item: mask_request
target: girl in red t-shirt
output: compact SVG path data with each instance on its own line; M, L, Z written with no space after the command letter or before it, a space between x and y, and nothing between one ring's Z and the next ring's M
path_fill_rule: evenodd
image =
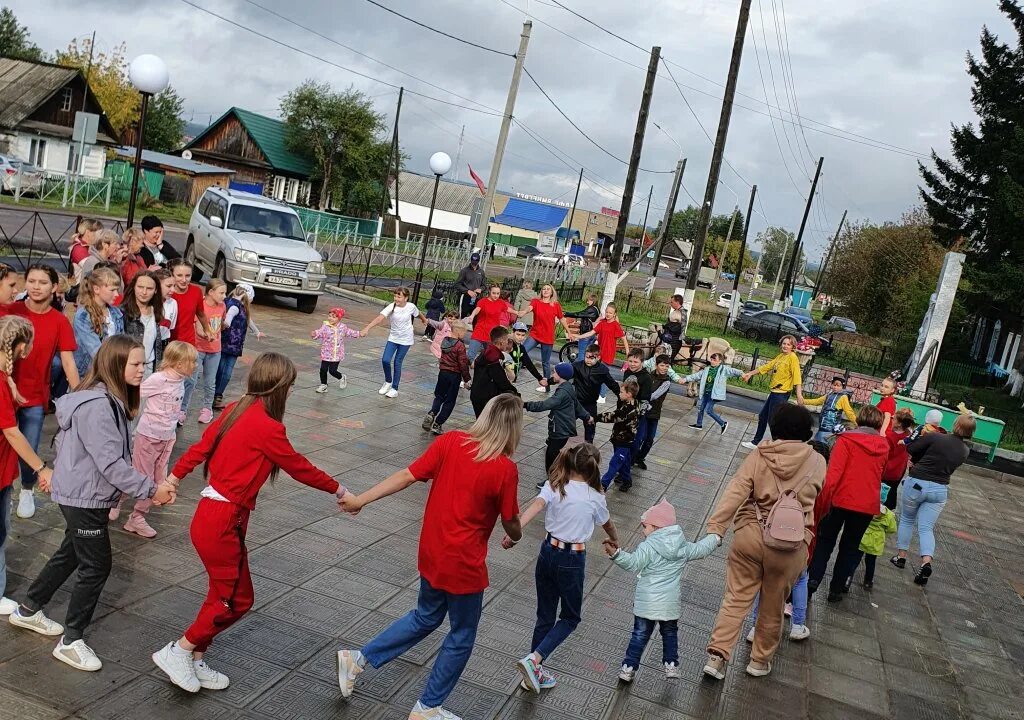
M534 321L530 331L529 336L524 344L524 350L528 353L535 347L540 346L541 350L542 369L545 377L549 377L551 373L551 354L556 335L556 322L560 322L568 338L570 332L569 327L552 285L546 284L541 288L540 297L531 300L528 307L520 309L516 314L521 315L533 311ZM544 386L539 386L536 392L548 392L548 388Z
M471 363L479 352L490 342L490 332L495 327L504 324L503 320L509 314L518 315L507 301L501 297L501 289L499 285L493 283L489 288L487 296L478 300L474 309L467 319L473 325L473 329L467 350L467 354Z
M177 309L176 319L171 329L170 339L184 341L198 348L196 329L198 323L208 335L212 335L205 315L203 294L199 286L191 284L193 269L189 262L181 258L175 258L168 264L174 283L170 297L175 301ZM198 363L192 376L186 379L181 411L178 422L181 427L184 423L192 394L198 381L199 367Z
M896 402L894 396L896 388L895 382L890 376L882 380L879 390L880 399L876 406L879 411L883 413L883 423L879 434L885 436L891 425L897 409Z

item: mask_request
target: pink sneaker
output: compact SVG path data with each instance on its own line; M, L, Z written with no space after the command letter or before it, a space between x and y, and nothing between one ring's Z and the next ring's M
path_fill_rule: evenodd
M108 517L110 522L116 522L119 517L119 506L114 506L109 510Z
M149 539L154 537L158 534L148 523L144 515L137 512L133 512L124 526L125 531L136 534L142 537Z
M207 424L213 421L213 413L211 409L207 408L203 408L200 412L198 418L198 422L201 424Z

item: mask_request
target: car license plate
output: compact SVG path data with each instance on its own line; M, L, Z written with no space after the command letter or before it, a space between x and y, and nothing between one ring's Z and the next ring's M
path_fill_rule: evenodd
M272 284L292 286L298 286L302 283L298 278L285 277L269 276L267 278L267 282Z

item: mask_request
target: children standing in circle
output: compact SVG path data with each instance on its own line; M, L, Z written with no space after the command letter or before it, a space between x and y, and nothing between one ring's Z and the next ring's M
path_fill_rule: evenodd
M49 482L52 472L38 456L19 429L16 418L16 390L12 377L14 362L24 360L30 352L34 330L31 324L27 319L12 316L0 319L0 429L3 433L0 437L0 616L8 616L17 608L17 603L4 596L6 585L6 564L5 549L11 525L11 509L14 481L19 476L18 457L26 463L45 481Z
M165 342L160 332L164 308L159 281L154 273L144 270L134 275L126 288L119 308L123 314L124 332L143 344L146 359L145 377L151 375L161 362Z
M221 353L221 330L227 310L224 300L226 295L226 284L218 278L211 277L207 283L204 295L203 311L209 327L200 328L201 332L197 331L196 346L198 353L198 365L202 367L203 383L203 400L198 419L199 424L206 424L212 421L213 417L212 411L215 393L216 379Z
M253 322L251 304L255 296L255 289L249 283L238 283L226 302L226 312L221 330L221 356L216 375L213 410L220 410L224 407L223 396L227 386L231 379L237 359L241 356L248 331L252 332L258 340L265 336Z
M199 286L191 283L193 268L185 259L175 258L169 262L168 266L173 278L173 285L170 297L177 305L176 321L170 335L171 340L179 340L197 347L197 322L209 338L213 334L205 315L203 294ZM186 380L178 424L183 426L193 392L198 381L199 365L198 363L192 376Z
M194 622L179 640L171 642L152 655L154 662L176 686L194 694L202 688L216 690L228 688L229 678L207 666L203 657L214 638L244 616L252 607L254 598L245 540L250 513L262 486L282 470L300 483L337 495L339 503L346 490L292 447L282 420L297 373L293 362L279 353L264 353L254 361L247 379L247 392L240 401L231 405L205 431L202 438L179 459L167 481L174 487L201 463L205 462L204 477L206 482L190 528L191 538L209 576L209 592Z
M539 345L541 349L542 370L545 377L549 377L551 372L551 354L556 335L556 322L560 322L569 338L570 331L555 291L552 285L546 283L541 289L539 297L531 300L528 307L519 309L517 314L521 315L528 311L532 310L535 318L524 346L525 351L529 352ZM537 388L537 392L547 392L548 388L542 385Z
M77 346L74 354L76 366L80 375L84 375L88 370L91 362L101 344L105 339L124 332L123 313L112 304L122 288L117 272L101 266L88 273L82 280L78 301L79 305L75 315L73 324Z
M537 617L529 654L517 663L517 668L524 677L522 688L536 692L556 686L556 680L541 664L574 631L581 619L587 546L596 525L602 525L609 541L618 546L618 537L614 524L610 518L600 476L600 454L592 444L583 443L561 450L552 467L549 478L537 497L521 516L520 523L523 528L544 509L547 535L541 544L535 570L535 581L537 596ZM518 544L506 535L501 544L506 550Z
M197 352L194 347L180 341L171 341L165 350L158 370L145 378L141 386L141 400L145 405L134 435L134 450L131 465L138 471L153 479L159 485L166 480L168 463L175 441L176 422L186 378L191 376L197 361ZM146 516L152 505L152 500L145 498L136 501L133 511L124 526L125 531L147 538L153 538L158 533L148 524ZM115 507L111 508L109 518L112 523L118 519L123 494Z
M382 359L385 381L377 392L389 398L396 398L401 377L402 365L406 354L414 342L413 319L420 315L418 308L409 301L410 293L406 287L400 287L393 293L394 300L379 313L359 334L364 338L372 328L380 324L386 319L390 319L390 332L384 348Z
M316 390L317 393L325 393L328 388L328 374L339 380L339 387L344 390L347 386L347 377L338 370L340 362L344 361L345 355L344 339L348 337L361 338L361 333L350 328L342 322L345 313L344 309L337 307L330 310L326 319L320 328L311 332L311 337L321 341L321 347L320 384Z

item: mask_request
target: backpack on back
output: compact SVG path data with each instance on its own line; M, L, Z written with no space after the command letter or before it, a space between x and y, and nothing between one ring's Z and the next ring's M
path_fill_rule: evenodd
M800 483L792 489L783 491L779 479L775 477L776 485L780 495L765 518L755 499L751 497L758 522L762 527L763 540L766 546L778 550L792 551L800 548L805 538L804 511L797 494L810 479L812 473L808 472Z

